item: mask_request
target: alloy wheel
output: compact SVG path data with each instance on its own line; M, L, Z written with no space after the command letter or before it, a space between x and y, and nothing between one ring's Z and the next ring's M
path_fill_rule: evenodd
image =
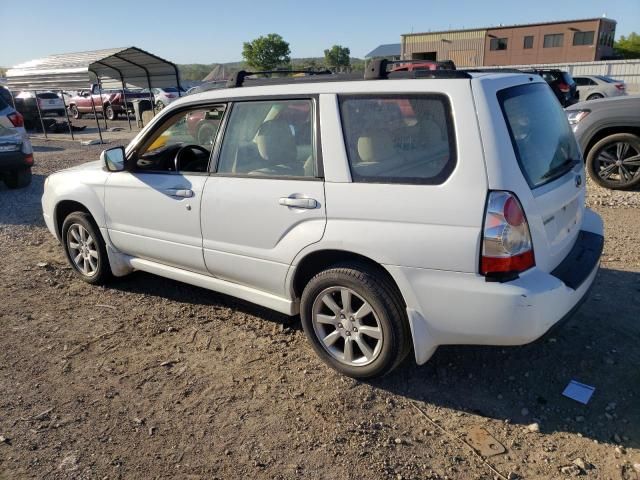
M640 149L627 142L619 141L606 146L599 152L596 158L597 164L597 173L600 178L607 182L618 183L622 185L632 182L640 173Z
M367 365L374 361L380 353L383 343L383 333L380 322L375 312L369 303L352 289L340 286L324 289L315 299L312 309L312 322L314 331L322 346L333 358L346 365L353 366L362 366Z
M74 223L69 228L67 234L67 243L69 255L78 271L84 275L90 277L95 275L98 270L98 261L99 257L98 248L96 242L86 228L80 224Z

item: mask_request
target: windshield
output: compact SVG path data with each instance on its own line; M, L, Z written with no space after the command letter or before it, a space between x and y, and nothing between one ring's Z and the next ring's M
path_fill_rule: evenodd
M177 88L171 87L167 87L162 89L166 92L172 93L176 93L178 92Z
M570 128L565 113L551 90L546 84L538 83L513 87L499 91L497 96L508 127L515 153L522 171L531 188L538 187L563 175L572 169L576 162L580 162L580 156L574 135Z

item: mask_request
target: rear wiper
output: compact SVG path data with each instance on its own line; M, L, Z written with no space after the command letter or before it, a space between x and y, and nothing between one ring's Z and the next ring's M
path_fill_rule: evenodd
M540 178L545 179L555 176L559 173L565 173L569 171L576 165L581 161L581 160L568 158L560 164L552 168Z

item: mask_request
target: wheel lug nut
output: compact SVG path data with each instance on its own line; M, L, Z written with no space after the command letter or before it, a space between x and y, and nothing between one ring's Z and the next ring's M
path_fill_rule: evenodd
M357 328L355 326L353 329L353 332L357 332Z
M348 330L346 333L347 336L350 336L351 334Z
M338 328L343 328L343 326L340 322L338 325Z

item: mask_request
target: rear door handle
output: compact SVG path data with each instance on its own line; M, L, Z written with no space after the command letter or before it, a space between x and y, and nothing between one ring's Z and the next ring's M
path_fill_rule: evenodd
M310 209L314 209L318 206L318 202L312 198L307 198L285 197L281 197L279 200L279 204L284 206L296 208Z
M192 190L188 189L168 189L164 191L166 192L165 193L171 196L183 198L190 198L194 196L194 192Z

